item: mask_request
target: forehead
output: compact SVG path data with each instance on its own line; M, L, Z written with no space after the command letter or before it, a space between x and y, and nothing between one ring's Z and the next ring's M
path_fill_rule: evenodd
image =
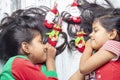
M36 30L33 30L31 31L34 37L39 36L40 36L41 39L42 37L40 32Z
M107 31L106 28L104 28L100 22L101 21L97 21L93 22L93 23L92 27L93 31L97 29L98 30L102 31L102 32L106 31L105 32Z
M38 32L35 32L35 36L39 36L41 39L42 37L40 33L41 32L36 31Z
M99 20L95 20L92 25L92 28L96 28L102 25L100 24Z
M41 37L40 33L36 33L38 34L35 34L33 40L35 41L42 40L42 35Z

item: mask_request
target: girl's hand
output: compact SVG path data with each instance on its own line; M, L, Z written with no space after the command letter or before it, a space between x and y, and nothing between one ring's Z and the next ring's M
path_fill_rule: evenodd
M56 54L56 49L48 43L46 44L47 52L47 59L54 59Z
M91 45L91 39L90 39L86 41L85 48L88 50L92 51L93 49Z
M48 71L55 70L55 64L54 60L56 53L56 49L48 43L46 44L47 52L47 58L46 63L47 69Z

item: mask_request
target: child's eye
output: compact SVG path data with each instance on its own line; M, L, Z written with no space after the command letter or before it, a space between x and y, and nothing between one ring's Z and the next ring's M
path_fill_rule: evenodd
M43 41L38 41L42 44L43 44Z
M95 29L94 32L97 32L99 30Z

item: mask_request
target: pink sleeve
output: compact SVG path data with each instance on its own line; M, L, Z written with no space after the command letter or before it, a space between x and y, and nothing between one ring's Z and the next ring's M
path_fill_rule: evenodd
M120 42L113 40L108 40L102 47L101 49L103 49L111 52L117 55L117 57L111 60L114 61L118 60L118 59L120 55Z

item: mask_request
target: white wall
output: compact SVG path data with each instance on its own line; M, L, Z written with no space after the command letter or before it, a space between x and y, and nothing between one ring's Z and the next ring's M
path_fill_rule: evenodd
M11 2L6 0L2 1L4 0L0 0L0 19L4 17L5 15L4 14L5 12L10 13L11 12L10 8Z
M51 8L52 8L55 0L0 0L0 20L6 15L3 13L8 13L9 15L14 11L19 8L23 9L27 8L32 7L43 5L48 7Z

